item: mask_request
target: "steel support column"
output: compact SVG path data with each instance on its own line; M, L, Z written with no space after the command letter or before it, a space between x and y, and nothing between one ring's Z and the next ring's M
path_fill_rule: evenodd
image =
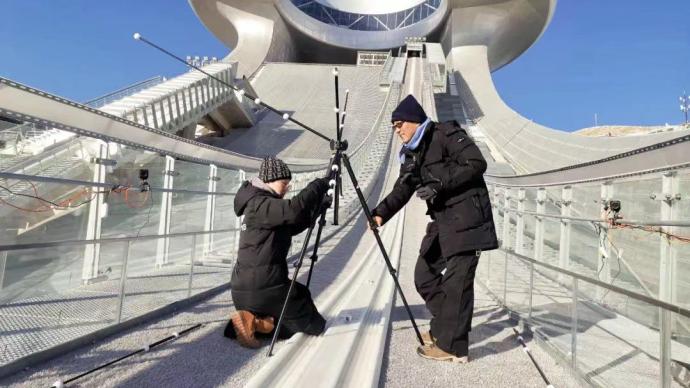
M659 290L659 300L674 303L676 298L677 263L677 252L671 237L677 230L673 227L662 227L660 239ZM660 309L660 365L661 387L670 387L672 382L671 371L671 340L673 325L673 315L669 310ZM676 172L666 172L662 178L662 190L660 198L656 196L661 201L661 220L675 221L677 217L675 202L681 199L679 188L679 178Z
M216 196L209 194L207 197L206 211L204 225L204 231L214 231L216 202ZM208 190L211 194L217 192L218 172L217 165L209 165L209 179ZM213 244L214 234L205 234L203 238L203 247L202 260L205 260L213 250Z
M560 224L559 260L559 266L564 269L570 269L570 256L571 224L570 220L565 219L561 219ZM566 186L562 189L561 200L561 216L566 217L571 217L572 213L571 209L572 201L572 186ZM559 279L561 283L565 282L563 275L559 273Z
M172 192L163 192L161 195L161 202L158 234L162 236L170 233L171 220L172 214ZM169 262L169 249L170 241L168 237L166 237L157 239L156 261L155 262L156 268L159 268L165 265ZM167 155L163 180L163 189L173 189L174 185L174 173L175 159Z
M524 216L525 206L526 193L525 189L522 188L518 190L517 202L516 227L515 252L519 254L524 255L524 244L525 220Z
M90 240L97 240L101 238L101 231L102 219L106 214L105 195L100 193L104 190L96 186L91 188L92 192L96 193L94 200L89 203L86 234L85 239ZM82 283L87 283L92 279L98 276L98 272L100 255L100 243L86 245L84 251L84 259L82 271ZM99 142L99 148L98 159L94 161L93 183L103 184L106 180L106 167L102 162L108 158L108 144L104 142Z

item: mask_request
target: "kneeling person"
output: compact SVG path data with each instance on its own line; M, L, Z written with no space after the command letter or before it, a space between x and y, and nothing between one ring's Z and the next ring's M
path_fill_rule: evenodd
M288 254L292 237L308 228L314 215L320 208L329 186L326 178L316 179L292 199L282 199L288 191L291 173L287 165L279 159L268 157L262 162L258 177L244 182L235 197L234 208L237 217L244 216L241 228L238 256L232 275L231 286L232 297L237 311L232 317L225 334L230 337L236 337L242 346L256 348L260 345L254 333L270 334L274 329L274 323L280 314L290 283L286 258ZM283 339L297 332L303 332L310 335L320 335L325 329L325 320L316 309L307 287L297 282L290 298L280 334Z

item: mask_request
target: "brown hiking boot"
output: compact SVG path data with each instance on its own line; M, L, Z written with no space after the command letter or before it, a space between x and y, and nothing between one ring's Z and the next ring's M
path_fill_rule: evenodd
M458 357L452 354L448 353L434 345L430 346L421 346L417 348L417 353L422 357L428 359L439 361L449 361L451 362L465 364L469 362L468 356Z
M268 334L272 332L275 328L274 319L272 316L268 316L264 317L255 317L255 329L257 333Z
M433 336L430 331L426 332L421 334L423 342L425 346L429 346L433 345L436 341L436 340Z
M248 311L238 310L231 318L232 323L237 335L237 339L241 346L249 348L255 349L260 347L260 343L255 337L255 322L256 318L255 315Z

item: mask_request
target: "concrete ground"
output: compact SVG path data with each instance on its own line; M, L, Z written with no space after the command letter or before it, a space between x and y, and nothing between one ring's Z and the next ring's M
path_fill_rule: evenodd
M512 332L512 328L517 325L480 284L475 283L475 307L470 352L470 363L465 365L427 360L415 354L418 343L400 298L396 298L396 304L392 314L388 341L389 345L383 361L379 387L506 387L532 387L547 386ZM400 281L421 331L428 331L430 315L413 285L413 273L420 242L427 224L417 217L425 212L425 205L415 198L407 206L407 212L400 271ZM537 343L526 337L527 343L538 363L554 387L581 387L579 381L572 377L567 367L555 362Z

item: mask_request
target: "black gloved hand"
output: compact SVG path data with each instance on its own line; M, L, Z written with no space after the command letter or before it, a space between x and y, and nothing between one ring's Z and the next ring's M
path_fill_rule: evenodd
M317 178L312 181L314 183L319 186L320 189L325 191L328 190L329 186L329 183L330 179L326 177L327 178Z
M438 195L441 189L441 184L434 182L435 183L430 183L423 186L416 190L416 195L421 199L427 201L433 202Z
M323 211L331 207L331 206L333 202L333 197L328 195L324 195L324 196L321 203L321 211Z

